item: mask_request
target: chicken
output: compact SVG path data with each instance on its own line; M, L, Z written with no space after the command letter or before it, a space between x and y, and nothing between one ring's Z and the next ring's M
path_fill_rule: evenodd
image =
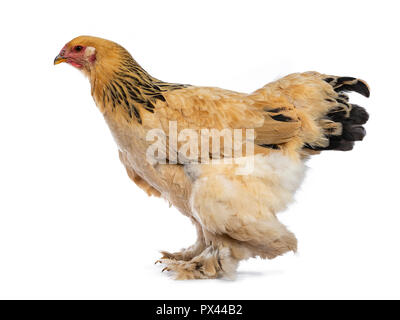
M285 209L292 200L304 177L306 160L312 155L325 150L351 151L355 141L364 139L365 131L362 126L369 118L364 108L350 103L346 92L354 91L369 97L369 87L364 81L350 77L340 77L311 72L291 74L249 94L235 92L217 88L163 82L147 74L123 47L111 41L89 36L80 36L67 43L55 59L54 64L65 62L78 69L89 78L92 96L108 125L118 146L120 159L131 179L149 195L164 198L192 221L199 237L194 245L175 253L163 252L160 260L176 279L198 279L224 277L234 277L239 261L254 257L271 259L297 248L297 239L277 218L277 213ZM203 146L204 142L213 142L209 134L198 146L201 150L201 157L195 152L191 155L180 133L189 131L201 137L210 130L239 132L231 145ZM160 148L150 156L156 142L148 137L155 132L162 132L158 146L165 147L165 152Z

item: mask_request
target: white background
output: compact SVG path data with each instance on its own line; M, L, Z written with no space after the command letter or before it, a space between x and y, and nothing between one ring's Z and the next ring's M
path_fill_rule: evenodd
M75 1L16 1L3 3L0 15L1 44L0 177L0 298L60 298L183 299L372 298L399 298L400 270L399 156L398 152L400 108L398 90L400 85L399 10L395 1ZM361 77L371 85L371 99L352 94L353 101L367 107L371 116L367 128L368 136L351 152L327 152L310 160L308 175L292 206L280 216L299 239L299 253L286 255L271 261L253 259L240 264L237 280L173 281L153 262L160 257L158 250L176 250L194 243L195 231L189 221L163 200L148 197L130 181L118 159L116 146L90 95L89 83L81 74L66 64L53 67L53 60L65 43L81 34L100 36L121 43L149 73L166 81L215 86L249 92L280 76L293 72L313 70L336 75Z

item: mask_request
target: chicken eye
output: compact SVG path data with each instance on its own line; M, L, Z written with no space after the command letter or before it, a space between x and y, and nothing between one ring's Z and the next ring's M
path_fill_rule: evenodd
M79 52L84 48L81 46L76 46L74 49L74 51Z

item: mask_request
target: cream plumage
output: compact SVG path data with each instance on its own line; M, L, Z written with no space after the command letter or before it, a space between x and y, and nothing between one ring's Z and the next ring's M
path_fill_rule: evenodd
M198 234L198 240L193 246L176 253L163 252L163 257L159 261L165 264L168 271L172 271L177 279L214 278L221 276L232 277L240 260L252 257L273 258L288 251L295 251L297 243L295 236L276 218L277 212L284 210L291 201L304 176L304 162L308 156L324 150L351 150L355 140L362 140L366 132L362 126L368 119L368 115L363 108L349 103L346 91L355 91L369 97L368 85L361 80L348 77L335 77L313 72L293 74L269 84L250 94L241 93L215 88L167 83L152 77L139 66L126 50L117 44L100 38L81 36L67 43L56 58L55 63L66 62L81 70L90 79L92 96L105 118L118 145L120 158L130 178L149 195L162 196L175 206L195 224ZM211 163L199 163L191 159L175 163L149 162L145 154L151 144L146 138L149 131L160 128L169 137L171 121L175 122L178 130L190 129L200 134L202 129L253 129L255 138L252 145L254 155L241 154L233 163L225 163L223 159L232 155L223 153L221 158ZM182 142L178 142L174 149L179 153ZM249 170L250 162L254 168ZM234 145L234 152L239 147Z

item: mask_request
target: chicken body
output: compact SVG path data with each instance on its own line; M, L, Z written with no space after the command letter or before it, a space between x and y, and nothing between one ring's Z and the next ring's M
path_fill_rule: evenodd
M294 235L277 219L276 214L286 208L302 181L305 170L304 161L311 155L324 150L351 150L355 140L361 140L366 133L361 125L368 120L368 115L363 108L350 104L344 91L356 91L368 97L369 89L365 82L354 78L329 76L313 72L289 75L250 94L239 93L217 88L199 87L162 82L148 75L133 59L127 51L115 43L98 38L82 36L74 39L65 46L56 60L69 62L87 75L91 83L93 97L98 107L103 114L118 146L120 158L130 178L149 195L164 197L192 221L197 228L198 241L187 249L174 253L164 252L160 262L179 279L233 277L239 261L257 256L270 259L289 251L296 251L297 241ZM166 150L175 151L179 161L149 161L147 153L153 142L148 140L148 133L155 128L163 131L168 138L172 136L171 122L175 123L178 133L188 128L200 134L202 129L254 129L253 154L241 154L230 163L226 163L225 159L233 156L247 141L232 146L232 153L223 153L219 158L206 162L187 157L181 152L182 140L172 146L169 139L165 144Z

